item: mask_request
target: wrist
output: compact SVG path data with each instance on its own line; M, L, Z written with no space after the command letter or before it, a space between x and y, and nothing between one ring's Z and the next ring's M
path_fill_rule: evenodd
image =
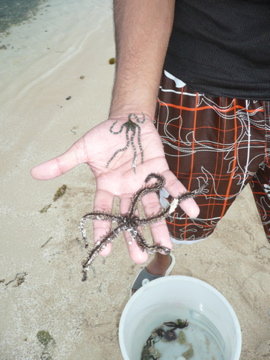
M134 104L129 103L131 104L119 105L112 104L110 109L109 112L108 118L112 119L113 118L122 118L120 117L127 118L131 114L136 114L138 115L143 114L147 117L146 118L152 121L154 121L156 107L156 103L151 106L152 105L146 104L148 105L142 104Z
M143 122L149 122L154 123L155 121L154 117L149 115L148 113L141 111L132 111L128 112L110 113L109 117L108 118L109 121L116 121L116 120L121 122L121 121L125 122L129 120L135 121L139 121L143 120Z
M154 119L156 109L157 101L157 90L150 89L149 87L145 86L144 87L133 84L133 86L123 88L119 85L113 88L112 99L110 108L109 113L109 117L122 116L122 115L127 116L131 113L142 113L147 114L150 118Z

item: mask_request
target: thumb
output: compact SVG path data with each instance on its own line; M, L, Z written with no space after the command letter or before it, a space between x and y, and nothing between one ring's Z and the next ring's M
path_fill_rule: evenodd
M86 149L84 136L82 138L72 145L65 153L41 164L31 169L31 173L32 177L36 179L43 180L51 179L61 175L73 168L77 165L88 161L88 155Z

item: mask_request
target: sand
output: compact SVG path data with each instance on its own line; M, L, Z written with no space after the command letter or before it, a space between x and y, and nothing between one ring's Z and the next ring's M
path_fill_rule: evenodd
M85 164L61 177L47 182L42 182L32 179L29 172L31 167L62 152L90 128L106 118L109 104L114 68L108 61L114 54L111 1L81 1L81 8L70 0L64 5L59 1L45 3L34 19L10 30L10 34L1 40L1 44L11 44L0 51L1 67L0 71L1 151L1 244L0 269L0 360L21 360L52 359L56 360L121 359L117 335L119 319L129 296L130 284L140 268L129 260L122 238L115 243L113 255L105 259L97 258L89 274L89 281L81 283L80 265L85 253L81 245L78 224L80 218L92 208L95 185L93 176ZM265 238L251 193L247 187L235 202L215 232L207 241L191 246L182 246L175 249L177 263L173 273L193 276L206 281L221 291L233 306L240 320L243 336L243 348L241 360L270 360L270 273L270 246ZM67 187L63 196L53 202L54 194L64 183Z

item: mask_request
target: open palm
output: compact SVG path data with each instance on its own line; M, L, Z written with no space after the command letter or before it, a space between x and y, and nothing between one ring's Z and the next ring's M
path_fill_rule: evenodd
M96 191L94 205L95 210L111 212L114 196L120 197L120 210L123 215L128 212L131 199L133 194L144 185L145 178L151 173L156 173L161 175L165 178L167 191L174 197L186 191L185 187L181 184L169 169L164 153L160 137L152 122L148 119L142 124L136 127L134 139L129 141L132 134L125 125L121 127L128 119L119 118L106 120L90 130L69 148L65 153L37 166L32 169L32 176L37 179L51 179L63 174L77 165L83 163L87 163L95 175L96 183ZM171 248L172 246L165 220L151 225L151 231L154 241L158 244ZM156 193L150 193L141 198L146 215L156 213L161 207ZM142 251L135 242L128 242L130 234L124 233L128 244L129 253L134 262L141 263L147 260L147 253ZM109 231L111 224L107 221L94 221L94 237L96 242ZM181 203L182 209L191 217L196 217L200 210L193 199L187 199ZM110 244L102 251L102 255L107 255L111 250ZM112 127L118 131L118 133L112 133ZM138 156L134 161L134 150ZM140 150L144 150L142 159ZM136 168L132 167L136 161Z

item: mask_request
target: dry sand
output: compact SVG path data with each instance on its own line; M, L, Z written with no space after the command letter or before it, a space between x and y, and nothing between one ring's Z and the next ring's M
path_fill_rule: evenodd
M117 331L120 315L129 295L129 286L140 267L131 263L121 240L115 243L113 255L105 259L100 258L95 261L87 282L81 283L80 264L85 254L79 240L78 224L80 217L91 209L95 187L94 178L86 166L80 166L64 176L48 182L33 181L29 173L31 167L62 152L90 128L107 117L114 66L107 63L114 54L112 22L110 1L94 1L90 8L86 1L81 2L90 13L77 11L76 7L57 23L49 7L39 19L13 29L8 37L2 40L2 44L8 41L12 45L0 53L1 59L6 63L1 68L0 104L1 108L1 229L0 294L0 360L21 360L52 359L56 360L121 359L118 343ZM175 249L177 264L173 273L193 276L206 281L221 291L233 306L239 318L243 334L243 348L241 360L270 360L270 273L270 246L267 242L249 189L245 189L234 204L209 240L190 246L182 246ZM46 349L37 336L39 331L46 331L53 337ZM58 188L67 184L66 193L54 203L53 197ZM51 203L47 211L39 211Z

